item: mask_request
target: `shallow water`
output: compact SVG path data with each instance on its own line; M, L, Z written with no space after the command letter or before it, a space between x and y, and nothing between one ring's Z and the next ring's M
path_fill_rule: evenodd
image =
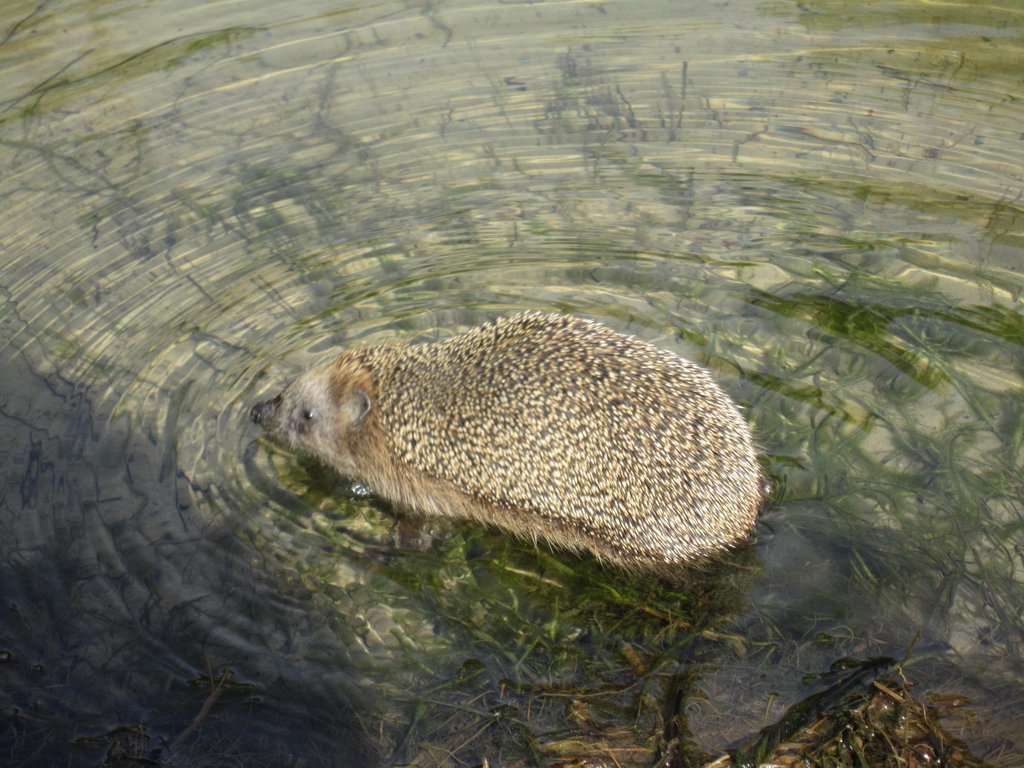
M968 697L970 716L949 721L978 755L1007 766L1024 762L1017 724L1024 709L1024 397L1024 14L1017 4L882 2L739 3L412 2L7 3L0 15L0 337L2 468L0 559L0 751L7 765L98 764L122 749L158 762L332 765L555 757L537 747L537 734L588 733L623 764L657 753L668 714L682 712L694 749L715 753L756 732L809 690L800 679L844 656L902 656L922 695ZM517 309L561 310L594 317L707 364L747 412L776 488L753 549L735 554L728 573L698 578L690 596L470 525L438 525L413 549L391 511L316 465L262 441L246 409L339 345L392 339L433 340Z

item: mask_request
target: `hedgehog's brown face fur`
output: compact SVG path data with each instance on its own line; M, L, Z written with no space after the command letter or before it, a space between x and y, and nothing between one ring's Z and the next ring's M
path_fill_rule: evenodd
M373 408L373 382L370 373L355 359L343 355L330 364L311 369L284 389L277 397L257 404L250 411L251 420L265 429L269 436L293 449L319 457L349 477L359 477L355 448L360 442Z

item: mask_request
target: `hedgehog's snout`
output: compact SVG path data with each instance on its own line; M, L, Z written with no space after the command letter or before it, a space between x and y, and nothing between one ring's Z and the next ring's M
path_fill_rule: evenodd
M252 407L249 413L250 418L253 423L266 427L268 423L276 417L282 402L282 395L278 394L275 398L257 403Z

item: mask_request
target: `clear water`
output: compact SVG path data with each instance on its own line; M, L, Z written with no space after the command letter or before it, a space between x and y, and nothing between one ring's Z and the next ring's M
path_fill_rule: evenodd
M672 712L695 749L715 753L749 736L810 690L801 679L843 656L902 656L922 696L968 698L968 713L947 726L994 764L1021 764L1024 659L1024 12L1017 1L856 3L540 2L125 2L5 3L0 15L0 459L0 752L6 765L97 764L123 753L160 762L335 765L529 759L539 762L614 746L619 764L647 764ZM747 412L777 489L752 548L683 593L470 525L438 525L413 549L393 512L314 464L262 441L246 409L339 345L392 339L431 340L520 308L587 314L707 364Z

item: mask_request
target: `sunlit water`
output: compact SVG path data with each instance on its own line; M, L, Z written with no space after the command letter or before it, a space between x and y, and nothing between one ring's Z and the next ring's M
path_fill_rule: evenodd
M636 742L653 748L662 725L635 712L685 711L694 746L712 753L753 734L807 692L800 677L844 656L904 656L922 694L967 696L973 715L950 725L980 755L1007 766L1024 760L1017 729L1024 710L1024 397L1024 13L1017 3L840 2L744 3L408 2L6 3L0 15L0 455L4 461L0 513L0 760L10 765L99 764L130 737L149 760L350 766L445 759L438 744L469 763L518 752L530 732L603 732L632 723ZM742 572L709 611L699 671L674 706L670 697L690 654L670 616L633 624L628 606L645 604L643 581L471 525L441 525L411 548L391 511L316 465L262 441L246 409L341 344L441 338L503 313L526 308L586 314L707 364L747 412L776 488L752 551L737 555ZM639 698L601 721L574 715L571 704L613 684Z

